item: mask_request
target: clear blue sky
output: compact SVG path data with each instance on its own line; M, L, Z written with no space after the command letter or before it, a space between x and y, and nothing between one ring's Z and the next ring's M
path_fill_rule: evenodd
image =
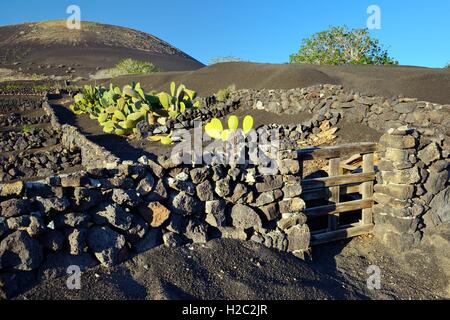
M450 61L450 0L444 0L333 0L164 0L135 0L131 1L99 0L50 0L32 1L0 1L0 25L54 19L62 19L68 16L65 11L68 5L75 4L81 7L82 20L94 21L130 27L150 33L170 43L203 62L207 63L214 57L233 55L245 60L259 62L282 63L287 62L290 54L297 51L302 38L307 37L332 25L346 25L353 28L365 27L368 16L366 12L368 6L374 4L381 8L381 30L372 30L372 34L390 49L390 54L404 65L415 65L433 67L441 67Z

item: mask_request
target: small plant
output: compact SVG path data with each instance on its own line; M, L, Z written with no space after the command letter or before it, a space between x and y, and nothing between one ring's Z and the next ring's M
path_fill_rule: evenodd
M228 129L224 129L221 121L217 118L213 118L209 123L205 125L205 133L214 139L220 139L224 141L228 141L231 135L237 131L239 127L239 120L237 116L231 115L228 119ZM253 117L249 115L244 117L242 125L242 131L245 136L252 130L254 123Z
M149 74L157 72L157 68L150 62L134 60L129 58L120 61L112 68L108 70L108 74L112 77L123 76L121 75L138 74Z
M22 130L21 130L24 135L28 135L32 133L32 132L35 127L36 126L30 125L24 125L23 127L22 125Z
M4 85L2 85L1 89L5 91L11 91L18 90L24 87L23 85L15 83L8 83Z
M215 96L216 96L217 101L222 102L223 102L227 101L230 96L231 92L235 91L236 90L236 86L234 85L235 84L231 85L226 88L222 89L217 92Z

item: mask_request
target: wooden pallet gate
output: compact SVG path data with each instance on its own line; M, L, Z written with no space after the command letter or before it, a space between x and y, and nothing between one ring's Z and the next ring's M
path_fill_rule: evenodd
M328 204L310 207L307 206L304 212L308 218L328 216L328 228L311 232L311 244L314 245L348 238L372 232L374 226L372 213L373 199L373 187L375 179L374 154L377 148L377 143L353 143L334 146L309 148L298 150L299 160L328 159L328 177L306 179L301 181L302 188L305 195L310 194L309 200L314 197L319 198L328 195ZM359 222L345 225L339 223L340 215L349 212L354 212L362 209ZM344 169L356 168L347 163L357 160L358 156L362 156L362 172L343 174ZM342 201L342 195L349 194L356 192L361 195L361 199L346 201ZM344 156L354 155L344 162ZM322 192L330 190L326 193Z

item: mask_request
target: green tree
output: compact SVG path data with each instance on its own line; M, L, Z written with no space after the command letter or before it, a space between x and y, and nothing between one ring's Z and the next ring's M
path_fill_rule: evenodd
M445 68L450 68L450 62L444 67Z
M328 30L316 33L311 37L303 40L299 52L290 56L290 63L300 63L323 64L337 65L360 64L384 65L389 64L397 64L399 63L389 56L387 50L380 45L379 40L371 37L369 33L368 29L353 29L349 30L346 26L341 27L332 27Z

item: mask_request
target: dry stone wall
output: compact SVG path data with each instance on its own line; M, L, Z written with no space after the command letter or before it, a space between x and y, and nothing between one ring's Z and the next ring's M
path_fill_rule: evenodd
M61 144L70 151L77 151L81 152L82 164L85 168L95 168L113 166L120 162L120 159L104 148L91 141L75 127L67 124L62 124L59 120L52 106L45 100L42 105L45 111L50 115L52 127L56 130L61 133Z
M384 97L363 95L357 92L346 90L340 85L332 85L327 84L287 90L239 90L232 93L231 100L240 100L240 106L252 109L261 109L280 114L292 114L305 113L311 115L311 120L306 122L313 128L319 126L321 121L325 119L331 119L335 122L345 119L349 122L361 123L382 133L391 128L395 128L406 125L418 131L423 137L434 141L439 144L442 149L444 158L448 158L450 151L450 104L442 105L399 96L388 98Z
M431 228L450 221L449 161L443 157L443 150L439 144L421 135L415 130L404 127L390 130L380 138L380 150L381 160L378 165L379 171L375 188L374 199L377 203L374 207L375 233L386 243L401 250L407 250L418 244L425 228Z
M43 98L42 96L28 96L26 100L22 96L6 95L1 95L0 104L0 114L4 113L24 111L35 110L41 108L42 104Z
M79 166L81 160L81 156L77 151L71 152L61 144L61 135L59 131L54 128L50 128L51 116L42 110L42 105L44 101L44 97L32 96L12 96L0 94L0 182L13 181L19 179L29 179L46 177L53 174Z
M23 271L38 272L48 259L58 253L73 256L88 256L105 266L112 266L135 254L163 244L169 247L179 246L188 242L203 243L212 238L220 237L255 241L275 249L292 252L302 258L309 250L310 235L305 216L302 212L304 206L298 174L299 166L292 165L297 153L292 153L280 164L287 163L274 175L264 175L258 166L246 165L232 167L223 165L197 166L176 165L169 159L162 157L156 162L143 157L135 164L122 164L109 168L97 168L71 174L52 176L44 180L31 182L18 182L0 185L0 274Z

